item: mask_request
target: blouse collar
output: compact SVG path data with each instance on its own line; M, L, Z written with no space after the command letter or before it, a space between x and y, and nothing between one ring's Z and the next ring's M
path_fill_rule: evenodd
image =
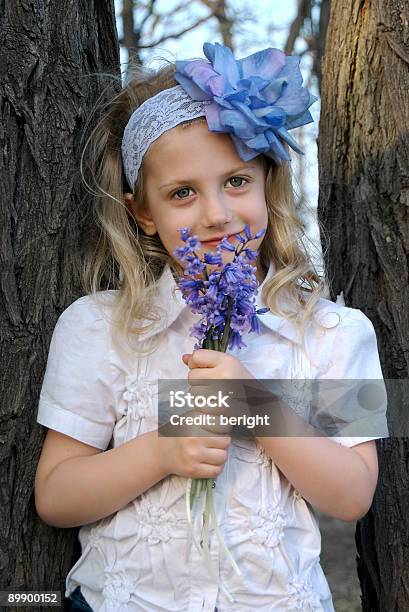
M170 266L166 264L160 277L157 283L157 288L155 300L155 305L161 307L165 314L160 321L155 322L150 331L143 334L143 338L147 339L168 328L188 306L186 305L181 292L172 273ZM268 312L263 314L259 315L259 321L271 330L293 342L300 343L298 331L294 323L280 316ZM257 308L265 307L266 305L262 298L262 290L265 284L271 279L274 274L275 269L274 265L271 261L265 278L259 286L257 291L255 303Z

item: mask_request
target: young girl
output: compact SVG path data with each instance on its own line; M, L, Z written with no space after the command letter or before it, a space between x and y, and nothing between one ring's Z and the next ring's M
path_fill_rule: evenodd
M320 564L320 534L313 506L333 517L355 522L370 508L379 473L374 437L268 437L233 440L230 435L159 437L155 397L158 379L196 378L327 379L382 378L373 326L362 312L323 299L324 286L302 245L302 226L295 212L288 146L300 152L287 130L312 121L308 108L315 100L302 85L298 59L273 48L236 61L228 47L204 44L206 59L175 63L155 72L144 69L117 94L86 145L96 184L96 209L101 238L85 269L86 295L69 306L58 319L51 342L37 418L48 430L34 482L37 514L50 525L65 528L80 526L81 557L67 575L66 596L72 599L72 609L113 612L166 611L233 611L333 610L331 594ZM201 240L204 250L215 249L222 236L238 236L248 223L253 236L264 227L267 233L249 245L260 252L254 264L259 283L256 304L270 307L270 312L260 315L260 333L246 335L246 347L225 352L194 348L195 340L188 332L199 318L185 303L175 281L182 268L173 253L182 243L179 228L187 227ZM186 561L187 523L185 493L187 478L218 478L214 492L217 517L223 537L244 578L241 582L220 547L213 531L210 535L210 557L219 574L219 585L211 578L195 546ZM223 250L224 262L231 261L233 253Z

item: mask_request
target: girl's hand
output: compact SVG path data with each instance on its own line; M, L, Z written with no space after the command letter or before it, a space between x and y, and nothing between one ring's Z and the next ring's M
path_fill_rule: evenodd
M231 355L222 352L209 349L197 349L191 354L184 354L182 357L183 362L189 367L190 371L188 375L188 381L190 382L196 379L254 379L253 375L244 367L238 359Z
M181 359L190 369L187 380L191 383L193 393L206 396L214 394L221 388L222 394L228 398L224 405L212 410L213 414L229 417L247 417L252 413L249 409L246 388L239 381L244 380L256 380L254 376L244 367L240 361L233 356L225 353L209 349L199 349L190 354L184 354ZM216 387L210 382L214 380L238 380L238 382L219 383ZM229 431L225 433L230 433L232 426L229 426ZM202 411L211 412L208 408ZM199 407L197 411L202 412Z
M217 436L213 437L160 437L158 438L162 447L161 452L161 459L165 469L166 474L174 474L188 478L216 478L222 471L228 456L227 449L231 442L230 436Z

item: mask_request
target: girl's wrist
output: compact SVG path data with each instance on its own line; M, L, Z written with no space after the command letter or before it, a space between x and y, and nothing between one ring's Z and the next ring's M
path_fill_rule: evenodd
M174 442L173 438L161 435L160 437L156 431L156 450L155 455L159 463L159 467L164 478L168 476L172 473L170 467L169 469L170 464L169 455Z

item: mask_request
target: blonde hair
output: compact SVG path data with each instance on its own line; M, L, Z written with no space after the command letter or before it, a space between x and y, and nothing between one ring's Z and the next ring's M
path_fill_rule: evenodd
M82 273L83 290L98 300L102 295L98 292L109 289L116 289L115 299L109 302L114 343L128 352L150 353L155 347L144 350L139 342L138 348L130 341L149 331L164 314L154 307L155 283L160 277L165 265L169 264L172 272L180 272L181 267L167 252L158 235L149 236L139 227L124 201L124 192L129 191L123 171L121 156L121 142L125 127L133 112L147 99L165 89L178 85L173 76L175 66L171 62L155 71L142 66L134 66L131 71L132 77L110 101L108 107L86 141L81 157L81 176L94 198L94 211L98 235L84 259ZM304 228L297 214L290 162L277 166L270 158L261 155L266 172L265 193L268 215L268 227L260 249L260 263L266 273L272 261L275 267L275 275L264 285L262 297L273 313L294 321L303 333L306 323L312 320L316 302L328 292L325 280L319 276L303 244ZM133 191L135 202L144 202L145 168L143 161ZM176 129L186 129L193 123L207 121L203 117L180 123ZM278 302L285 293L287 308L283 309ZM85 175L84 169L89 170L89 180Z

